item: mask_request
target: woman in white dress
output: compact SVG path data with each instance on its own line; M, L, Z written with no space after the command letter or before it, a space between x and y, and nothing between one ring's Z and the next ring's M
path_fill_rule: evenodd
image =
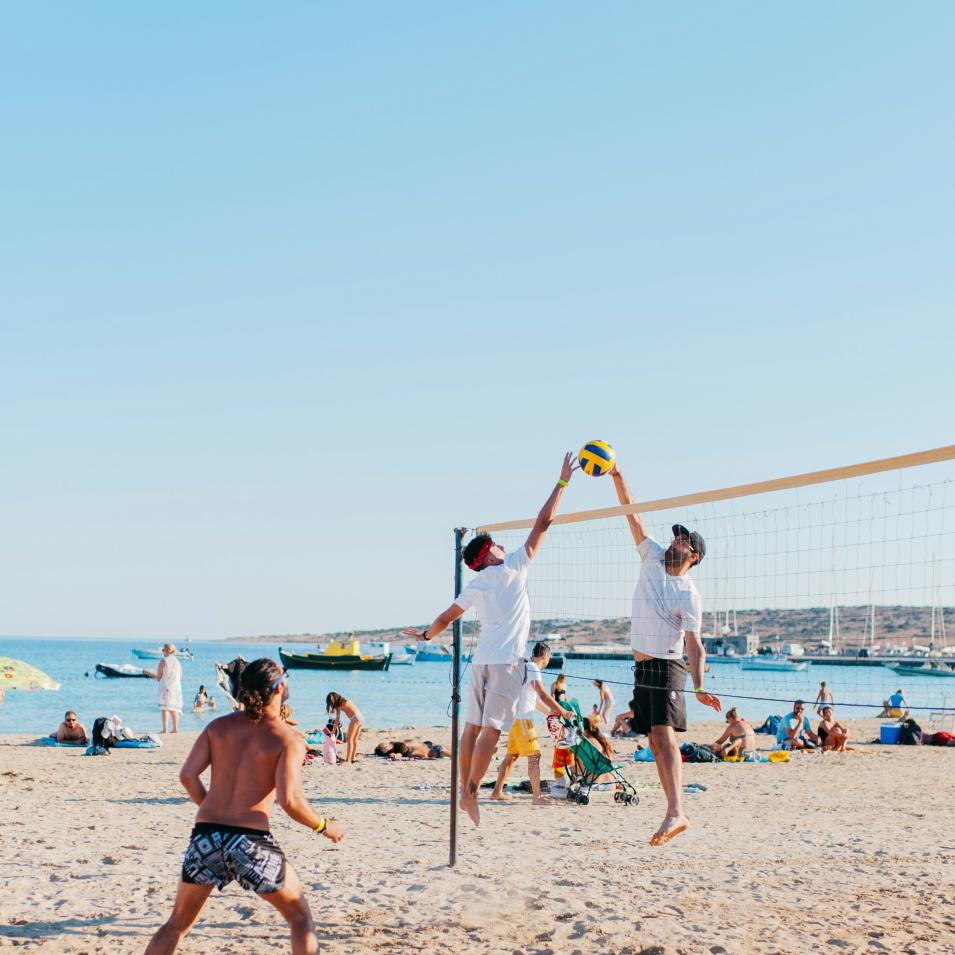
M166 733L168 724L171 717L172 733L178 733L179 716L182 710L183 704L181 681L181 665L176 656L176 647L170 643L166 643L162 650L164 657L160 662L156 674L156 678L159 684L158 689L158 704L161 710L162 722L162 733Z

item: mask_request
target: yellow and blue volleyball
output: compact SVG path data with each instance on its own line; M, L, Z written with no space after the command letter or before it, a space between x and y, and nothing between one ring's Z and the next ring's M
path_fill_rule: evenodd
M615 453L612 447L604 440L594 440L586 443L579 451L578 458L581 469L588 475L596 477L601 476L612 469L615 459Z

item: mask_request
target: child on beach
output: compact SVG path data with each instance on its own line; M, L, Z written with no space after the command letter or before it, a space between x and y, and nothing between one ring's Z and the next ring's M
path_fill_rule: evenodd
M356 761L359 736L363 725L363 716L355 703L334 692L330 692L326 699L327 713L336 713L331 730L331 738L335 736L343 713L349 718L349 722L346 735L346 750L344 762L351 764Z
M573 711L562 709L555 699L544 690L541 680L542 670L547 666L551 653L549 645L542 640L534 646L531 660L527 662L527 675L516 717L509 731L506 756L500 767L495 786L490 798L499 801L510 801L511 797L504 794L504 784L513 766L519 757L524 756L528 758L528 771L534 806L548 805L549 801L542 794L540 778L541 751L533 724L534 713L539 710L545 714L560 713L569 719L573 717Z
M324 763L330 765L336 765L339 760L336 742L336 737L330 726L325 726L322 731L323 738L322 751L322 755Z

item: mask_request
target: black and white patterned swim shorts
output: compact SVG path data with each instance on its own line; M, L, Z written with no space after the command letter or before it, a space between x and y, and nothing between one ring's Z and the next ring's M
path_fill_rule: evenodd
M215 823L196 823L182 863L181 880L186 883L202 885L214 884L220 890L234 880L244 889L263 895L277 891L284 886L286 862L284 854L270 832L266 831Z

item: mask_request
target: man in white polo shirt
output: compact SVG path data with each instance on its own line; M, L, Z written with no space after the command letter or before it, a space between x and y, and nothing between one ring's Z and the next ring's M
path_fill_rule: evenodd
M525 543L509 554L488 535L479 535L469 542L463 553L464 562L477 573L451 605L426 630L404 629L403 634L430 641L470 608L476 608L480 626L479 635L471 663L471 680L465 723L460 743L459 755L462 785L460 804L477 827L480 823L478 800L479 788L490 763L503 727L514 722L526 674L524 657L530 628L530 610L526 587L528 568L557 512L558 505L576 467L575 457L569 453L564 457L559 480L541 510Z
M647 736L667 802L666 816L649 843L655 846L663 845L688 827L682 804L682 760L675 733L686 731L685 691L687 668L683 659L685 648L698 701L720 712L720 700L703 689L705 653L700 635L703 611L698 591L687 575L705 556L704 538L681 525L672 525L673 540L666 549L647 534L641 514L626 515L643 564L634 592L632 608L631 643L635 661L632 729ZM636 503L617 465L611 471L620 503L627 505Z

